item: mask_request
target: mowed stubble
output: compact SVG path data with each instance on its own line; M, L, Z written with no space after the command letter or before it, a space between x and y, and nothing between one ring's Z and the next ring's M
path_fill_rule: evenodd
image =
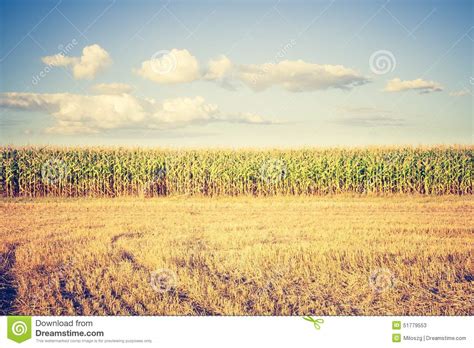
M62 198L5 199L0 202L0 231L2 263L0 281L4 290L2 312L37 315L381 315L473 315L472 306L474 203L471 196L441 196L397 195L381 196L338 195L321 197L199 197L179 196L147 199L131 198L66 199ZM161 279L152 278L168 271L163 284Z

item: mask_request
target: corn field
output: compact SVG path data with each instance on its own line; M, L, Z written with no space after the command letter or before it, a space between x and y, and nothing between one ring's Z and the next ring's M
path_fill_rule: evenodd
M316 195L344 193L404 193L441 195L446 194L473 194L473 146L459 147L326 149L264 150L182 150L106 148L22 148L0 147L0 196L12 197L62 196L67 197L135 196L188 195Z

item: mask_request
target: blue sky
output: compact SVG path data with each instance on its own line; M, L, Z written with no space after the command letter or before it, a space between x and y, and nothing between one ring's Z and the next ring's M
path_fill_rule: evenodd
M472 1L168 1L1 1L0 92L0 144L121 145L199 147L267 147L420 144L471 144L473 131L472 90L474 83L473 60L474 21Z

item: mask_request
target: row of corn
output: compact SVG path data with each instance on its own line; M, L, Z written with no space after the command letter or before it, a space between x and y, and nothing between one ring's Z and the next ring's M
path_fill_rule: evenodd
M443 194L473 194L473 146L445 147L415 148L410 147L388 148L266 150L185 150L102 148L78 148L0 147L0 196L14 197L59 196L71 197L82 196L150 196L183 194L200 195L310 195L342 193L392 193Z

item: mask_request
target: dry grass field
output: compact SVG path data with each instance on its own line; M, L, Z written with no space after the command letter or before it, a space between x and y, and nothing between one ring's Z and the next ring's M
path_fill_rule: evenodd
M368 315L474 315L472 281L473 281L474 201L472 196L438 196L398 195L382 196L339 195L335 196L214 197L176 196L146 199L134 198L5 198L0 201L0 308L2 312L38 315Z

